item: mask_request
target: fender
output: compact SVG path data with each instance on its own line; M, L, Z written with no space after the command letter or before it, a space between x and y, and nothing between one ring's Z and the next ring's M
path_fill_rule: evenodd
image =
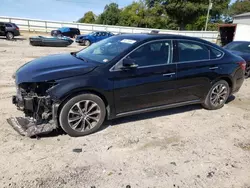
M108 79L99 79L95 77L97 76L92 76L87 74L87 75L78 76L56 81L57 84L53 87L48 90L47 92L55 103L61 104L68 99L78 94L86 92L94 93L103 99L106 106L111 110L109 114L109 119L113 117L115 114L114 106L113 87L113 81L112 81Z

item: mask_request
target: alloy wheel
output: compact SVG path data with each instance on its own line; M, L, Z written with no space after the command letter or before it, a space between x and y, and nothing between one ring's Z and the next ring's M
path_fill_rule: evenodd
M84 100L74 104L71 108L68 113L68 123L73 130L80 132L84 132L89 130L95 127L99 121L101 116L101 112L100 108L96 102L89 100Z
M212 91L210 98L211 103L215 106L218 106L224 104L226 101L228 93L228 91L227 87L223 84L219 84L215 86Z

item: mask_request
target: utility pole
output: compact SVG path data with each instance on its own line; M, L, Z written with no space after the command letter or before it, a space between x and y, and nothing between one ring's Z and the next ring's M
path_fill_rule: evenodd
M209 19L210 10L211 10L213 5L212 0L209 0L209 2L207 14L206 23L205 27L205 31L207 31L207 27Z

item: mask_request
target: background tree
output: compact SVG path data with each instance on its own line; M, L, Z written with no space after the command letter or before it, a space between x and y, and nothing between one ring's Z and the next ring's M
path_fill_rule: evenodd
M114 3L110 3L110 4L105 6L103 13L99 15L97 21L95 22L99 24L112 25L117 25L119 21L120 17L121 10L119 9L118 4Z
M207 11L209 1L199 0L145 0L148 7L154 7L157 3L161 5L163 8L165 12L169 17L171 20L175 20L178 25L179 25L180 29L186 29L187 24L194 23L194 22L199 20L201 16L205 16ZM228 5L230 0L213 0L213 6L214 4L211 14L214 18L215 17L219 18L221 14L222 14L224 9L226 9Z
M126 26L140 27L144 27L146 26L144 18L145 18L146 7L145 6L142 2L134 2L130 5L129 5L126 7L121 11L120 16L119 25Z
M173 29L200 30L204 29L206 20L207 11L209 0L139 0L141 1L136 1L127 6L120 10L117 3L111 3L105 6L104 11L97 17L96 23L100 24L115 25L129 26L138 27L142 27L164 29ZM213 7L210 13L210 21L208 25L208 30L218 30L218 23L221 23L227 12L229 6L230 0L213 0ZM244 0L244 6L247 6L246 2L249 4L250 0ZM232 9L237 6L233 4L231 7ZM236 4L240 2L237 1Z
M96 18L95 14L91 11L87 11L89 12L85 13L83 17L78 20L78 22L83 23L95 23L96 19Z
M233 15L241 14L243 13L250 12L250 0L238 0L230 6L229 9L228 13L232 16Z

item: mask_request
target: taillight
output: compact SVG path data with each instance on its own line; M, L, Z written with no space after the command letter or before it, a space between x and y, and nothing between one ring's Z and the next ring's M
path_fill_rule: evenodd
M18 26L17 28L16 26L16 30L19 30Z
M241 68L241 69L245 71L246 69L246 62L244 61L240 62L238 62L238 63Z

